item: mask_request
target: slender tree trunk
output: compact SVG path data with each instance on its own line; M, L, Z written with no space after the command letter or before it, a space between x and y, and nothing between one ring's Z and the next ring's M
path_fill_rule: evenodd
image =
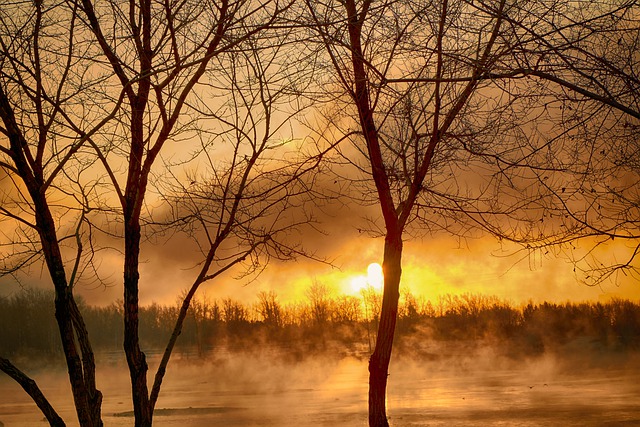
M41 200L35 202L37 212L36 216L46 262L55 287L55 317L57 322L67 366L75 405L80 425L84 427L102 427L101 414L102 395L95 387L95 381L88 385L86 381L87 377L95 378L95 369L86 331L76 331L74 327L74 308L76 304L72 293L72 289L68 286L55 231L54 221L45 202ZM91 355L82 355L89 358L84 366L77 348L76 333L79 339L87 348ZM81 321L79 313L76 313L76 322Z
M64 296L64 291L60 293L56 289L55 308L55 316L57 321L68 371L74 402L80 425L84 427L101 425L93 422L91 414L96 411L91 411L89 403L88 394L83 378L81 361L76 349L72 321L69 315L69 309L68 297Z
M80 313L73 310L77 308L72 290L67 281L64 264L58 241L55 223L46 196L43 174L43 166L36 161L27 159L29 145L16 121L13 110L0 84L0 116L5 126L5 133L9 138L12 160L32 199L37 229L47 267L55 289L55 316L58 326L76 410L81 427L102 427L101 414L102 394L95 388L95 366L86 328L76 329L76 325L83 325ZM83 365L78 352L76 337L80 344L85 364Z
M130 373L135 422L135 427L150 427L152 423L152 410L149 400L147 381L148 366L145 355L140 349L139 340L139 262L141 235L140 218L147 184L149 170L143 167L145 156L144 115L147 108L150 84L150 79L147 77L140 80L138 94L130 98L131 106L131 144L129 158L128 173L123 205L125 242L124 267L124 349ZM148 47L148 38L151 30L149 21L150 17L149 2L145 0L141 2L142 17L144 22L144 45ZM145 49L141 59L141 74L146 74L151 69L149 51Z
M160 390L169 361L178 338L182 331L183 325L187 315L192 300L201 282L201 278L204 274L201 274L182 301L181 307L177 318L174 327L172 334L168 342L157 370L151 392L150 397L150 406L152 412L155 408L160 391Z
M388 427L386 412L386 387L397 318L401 272L402 240L403 224L398 217L399 211L394 205L389 183L389 179L386 173L378 136L378 130L374 120L370 100L364 56L361 41L362 22L368 11L368 3L358 15L355 0L344 0L348 16L348 27L355 89L353 93L353 98L357 107L361 127L366 141L372 175L376 188L385 223L386 233L383 264L384 282L384 291L375 349L369 361L369 427Z
M125 231L125 255L124 278L124 348L130 373L135 422L135 427L150 427L152 422L152 412L149 403L149 397L147 383L147 375L148 367L145 355L141 350L139 344L139 305L138 288L139 276L138 265L140 242L140 230L139 221L127 219L127 223Z
M394 232L388 232L385 241L383 265L384 277L384 289L382 305L375 349L369 361L369 427L389 427L386 413L386 393L387 381L397 318L399 298L399 286L401 277L402 233Z
M55 224L46 202L40 192L31 192L35 207L37 223L47 266L55 288L55 317L57 322L68 371L74 402L80 425L84 427L102 427L101 414L101 407L102 395L95 387L94 380L88 385L86 381L87 377L95 378L95 369L86 331L76 331L74 327L74 309L76 305L71 288L67 284L66 275L55 231ZM84 367L77 347L76 334L91 355L82 355L89 357ZM79 312L75 314L76 322L81 321Z
M82 355L82 362L85 385L87 392L90 414L94 426L102 426L101 413L101 408L103 396L101 392L96 386L95 357L90 343L88 331L73 295L69 302L72 321L73 323L77 342L80 347Z

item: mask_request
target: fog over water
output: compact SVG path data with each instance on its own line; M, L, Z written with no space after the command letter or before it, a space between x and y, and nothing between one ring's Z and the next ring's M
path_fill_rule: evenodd
M537 426L541 425L594 426L640 425L640 384L638 377L640 363L628 355L581 355L579 351L566 360L547 354L528 359L506 359L488 347L427 361L401 355L392 361L388 392L388 413L392 426ZM310 356L298 361L289 358L280 350L253 349L249 352L216 351L203 360L188 354L178 355L169 369L154 416L154 426L202 427L215 425L236 426L367 426L367 357L324 355ZM131 426L133 422L126 365L112 356L103 354L99 357L98 386L104 392L103 417L106 426ZM44 426L43 417L24 392L6 376L0 376L0 419L6 427ZM77 425L64 369L42 368L31 372L53 404L70 425ZM150 356L152 370L158 357Z

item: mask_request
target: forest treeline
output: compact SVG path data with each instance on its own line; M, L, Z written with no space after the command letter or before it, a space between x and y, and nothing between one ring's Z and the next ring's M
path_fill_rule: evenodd
M441 356L442 343L472 345L492 345L506 356L534 355L549 351L563 351L579 344L581 350L610 351L640 350L640 303L615 298L607 302L563 303L532 303L516 306L497 297L477 294L445 295L434 301L418 298L406 291L401 296L397 328L399 354L409 353L413 356L432 358ZM206 298L195 300L178 343L178 351L192 355L206 356L209 352L219 350L251 351L269 346L285 347L292 358L300 358L325 351L340 352L346 355L367 355L374 342L381 296L372 289L364 290L360 296L334 295L326 286L315 284L309 288L303 300L293 303L282 304L274 292L261 292L252 305L229 299L213 300ZM51 292L34 289L26 289L9 297L0 297L0 354L31 359L57 359L63 357L54 320L53 296ZM121 350L123 338L121 304L116 303L103 307L80 304L91 337L98 352L113 353ZM161 351L172 330L180 306L152 304L142 308L140 314L140 329L143 348L150 353Z

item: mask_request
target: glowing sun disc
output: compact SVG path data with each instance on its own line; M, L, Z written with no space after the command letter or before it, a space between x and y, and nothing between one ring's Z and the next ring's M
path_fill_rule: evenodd
M367 281L369 285L377 289L382 289L384 282L384 278L382 266L378 263L370 263L367 268Z

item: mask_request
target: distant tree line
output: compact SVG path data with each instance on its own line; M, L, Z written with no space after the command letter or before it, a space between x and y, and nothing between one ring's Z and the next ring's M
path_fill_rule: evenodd
M560 351L580 345L581 350L631 351L640 349L640 303L615 298L607 302L563 303L532 303L516 306L497 297L476 294L444 295L434 301L419 298L406 291L401 296L397 326L399 354L429 358L446 357L441 344L464 344L467 348L477 345L492 345L506 356L536 355L548 351ZM271 345L285 349L292 358L299 358L329 350L357 356L369 356L382 296L372 289L363 290L360 296L336 295L323 285L315 284L309 288L304 299L293 303L281 304L275 292L260 292L256 302L248 304L231 299L211 300L205 297L194 301L176 348L184 354L202 357L217 350L246 351L259 350ZM0 297L0 347L3 354L30 359L58 359L63 357L55 325L48 320L55 314L50 291L26 289L9 297ZM96 349L101 353L118 352L123 338L121 306L118 302L105 307L92 306L81 302L80 306ZM160 352L179 312L180 306L153 304L140 308L141 343L148 353Z

